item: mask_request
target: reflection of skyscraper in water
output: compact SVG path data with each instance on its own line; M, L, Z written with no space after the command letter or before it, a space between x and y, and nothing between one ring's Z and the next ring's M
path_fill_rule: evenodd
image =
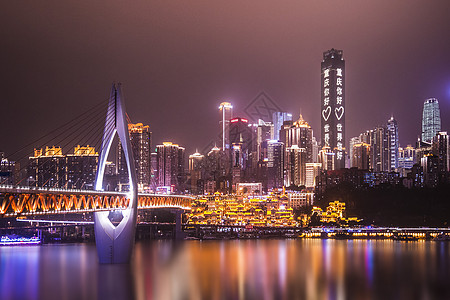
M219 107L219 109L221 112L221 118L220 122L222 134L221 136L222 140L222 150L227 151L225 150L230 149L230 140L229 129L230 121L232 117L232 107L231 103L227 102L222 102Z
M423 111L422 126L422 141L430 143L435 135L441 130L441 122L439 104L437 98L428 98L424 103Z
M323 147L329 147L331 151L335 153L335 163L334 168L339 169L345 167L345 63L342 50L332 49L323 53L323 60L321 64L321 124L322 138L321 142Z

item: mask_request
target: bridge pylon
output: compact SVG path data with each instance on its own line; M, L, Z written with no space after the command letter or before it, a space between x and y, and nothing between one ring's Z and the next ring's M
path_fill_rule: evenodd
M128 196L130 200L128 207L125 209L95 212L94 217L95 238L99 261L101 264L108 264L129 263L134 246L137 216L137 207L138 201L136 172L129 134L125 106L120 84L113 83L107 110L105 127L103 136L101 153L99 158L95 185L95 189L100 191L103 190L103 182L106 163L112 143L117 132L123 149L128 171L130 190Z

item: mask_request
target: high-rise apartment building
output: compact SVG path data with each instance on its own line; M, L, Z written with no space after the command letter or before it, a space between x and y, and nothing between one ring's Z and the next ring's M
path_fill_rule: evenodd
M284 180L283 176L284 170L284 144L277 141L273 140L267 142L267 151L268 155L267 162L267 186L268 190L275 188L279 188L283 186Z
M170 191L175 191L182 192L185 188L184 183L185 154L185 148L179 146L170 142L165 142L161 145L157 145L157 187L170 187Z
M305 183L306 188L314 188L316 185L317 180L317 176L319 176L321 170L322 164L320 163L306 163L306 185Z
M64 155L61 147L46 147L45 150L41 149L34 149L34 156L29 157L29 162L27 174L28 178L28 182L30 186L54 188L93 189L96 175L98 159L98 154L93 146L75 146L73 154Z
M432 139L437 133L441 131L441 122L439 104L437 98L429 98L424 102L422 122L422 141L425 142L431 143Z
M387 129L385 126L380 126L370 131L371 135L371 142L370 146L371 148L370 167L374 172L391 171L389 161L390 163L389 141L389 137Z
M65 184L65 157L63 154L61 147L50 147L46 146L45 151L42 149L34 149L34 156L29 157L29 161L27 174L28 180L30 186L54 188L62 188Z
M290 147L286 147L285 160L285 168L286 174L284 183L286 187L293 186L302 186L306 184L306 148L301 148L297 145L293 145Z
M283 126L283 129L279 132L283 136L281 140L286 144L286 148L296 145L300 148L304 148L306 152L306 162L310 163L314 161L313 156L313 131L310 125L303 119L301 114L297 121L293 122L291 127Z
M323 60L321 64L321 125L322 137L321 141L323 147L329 147L335 154L335 168L340 169L345 167L345 63L342 50L332 49L323 53Z
M432 153L436 156L438 157L438 173L443 174L450 171L450 160L449 137L447 133L448 132L440 132L435 136L433 137L432 144Z
M151 180L151 133L148 125L144 125L141 123L133 124L129 123L128 126L129 133L135 164L138 190L142 192L147 190L150 186ZM118 164L117 162L119 177L120 185L128 184L128 178L126 162L121 143L118 143Z
M370 145L365 143L358 143L352 145L352 149L351 150L352 156L350 157L351 161L351 166L356 168L365 170L369 170L370 166Z
M192 194L199 194L203 193L204 188L205 166L205 162L204 155L201 155L201 154L197 152L189 156L189 169L190 181L191 189L190 189Z
M99 156L94 147L86 146L81 146L79 145L75 147L73 154L66 154L66 176L65 180L67 188L74 189L86 189L93 190L96 176L98 160Z
M398 161L399 155L398 151L399 147L398 124L397 123L393 116L388 120L387 124L388 144L389 142L388 148L389 146L389 165L390 171L395 171L399 166Z

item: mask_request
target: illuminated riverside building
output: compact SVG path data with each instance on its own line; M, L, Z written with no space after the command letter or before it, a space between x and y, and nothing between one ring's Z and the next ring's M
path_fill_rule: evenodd
M297 226L298 222L294 218L293 209L288 206L289 201L287 195L273 195L266 197L254 197L223 195L216 193L214 195L201 197L193 201L191 212L188 215L188 224L236 225L269 226L275 227L286 226Z
M90 147L89 145L83 147L79 145L75 147L73 154L66 154L66 187L70 189L86 189L93 190L94 186L99 156L94 147Z
M34 156L29 157L29 163L27 173L29 186L55 188L65 188L88 189L93 189L96 173L98 158L98 154L95 150L95 148L88 145L83 147L79 145L75 147L73 154L63 155L61 147L46 147L45 150L41 149L34 149Z
M46 146L45 151L42 149L34 149L34 156L29 157L28 174L28 181L30 186L54 188L59 188L64 186L65 172L65 158L60 147L50 147Z
M288 204L290 208L297 209L301 207L303 207L313 205L314 201L314 193L312 192L305 192L301 191L303 192L294 192L288 193L288 197L289 201Z
M437 98L430 98L425 100L423 109L422 124L422 141L430 143L435 135L441 131L441 122L439 104Z
M135 161L136 175L137 179L138 189L141 192L148 190L151 182L151 133L148 125L144 125L141 123L133 124L129 123L128 127L133 154ZM121 143L118 143L118 164L117 162L120 184L121 185L128 186L128 178L126 162ZM124 189L128 191L128 188Z
M345 63L342 50L332 49L323 53L323 60L321 64L321 128L322 134L321 143L323 147L329 147L335 155L335 159L334 168L338 169L345 168Z
M179 146L170 142L165 142L161 145L157 145L157 188L172 192L184 192L184 178L185 152L185 148Z

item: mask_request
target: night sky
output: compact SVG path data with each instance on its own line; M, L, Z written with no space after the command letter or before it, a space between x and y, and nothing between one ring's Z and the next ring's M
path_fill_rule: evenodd
M186 147L188 156L197 149L202 150L220 133L218 104L226 99L234 105L234 115L245 117L244 109L262 90L281 108L297 117L300 111L313 128L315 136L320 140L320 68L323 52L331 48L342 49L346 63L346 135L348 139L387 121L392 113L399 122L400 145L413 144L420 134L423 102L427 97L439 98L443 130L450 130L450 4L449 0L437 1L299 1L107 1L3 1L0 13L1 92L0 147L7 155L108 97L112 81L122 81L129 116L134 121L150 125L155 144L164 141L172 141Z

